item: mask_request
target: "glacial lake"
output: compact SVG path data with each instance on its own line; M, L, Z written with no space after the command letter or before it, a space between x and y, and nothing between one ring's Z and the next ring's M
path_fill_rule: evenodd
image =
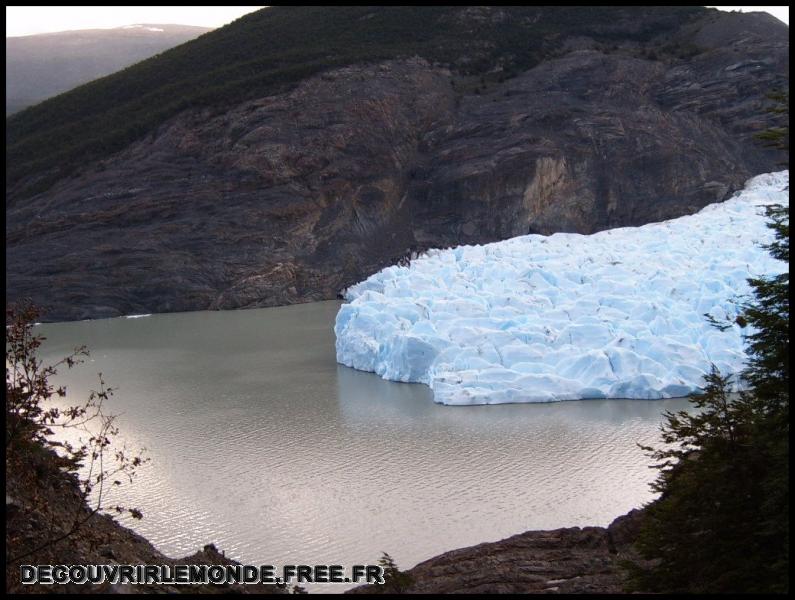
M402 569L452 549L500 539L528 530L603 524L653 498L648 485L656 476L638 443L658 445L662 411L688 408L687 400L593 400L556 403L455 407L436 405L427 386L395 383L336 364L333 325L339 301L239 311L183 313L40 325L35 331L47 338L41 349L44 362L54 362L82 343L90 347L90 359L69 371L63 367L54 382L65 384L74 404L98 386L98 371L115 391L106 407L119 416L120 437L131 447L145 447L151 461L141 468L134 484L120 487L118 500L144 511L143 521L122 520L171 557L185 556L212 542L228 556L249 564L373 564L387 550ZM309 587L311 591L343 591L348 585Z

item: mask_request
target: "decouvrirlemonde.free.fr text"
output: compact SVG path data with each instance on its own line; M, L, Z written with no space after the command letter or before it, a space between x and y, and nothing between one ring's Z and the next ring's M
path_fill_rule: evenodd
M271 565L107 565L20 565L21 584L132 584L246 584L357 583L384 584L383 567L376 565L352 565L348 572L342 565L284 565L280 567Z

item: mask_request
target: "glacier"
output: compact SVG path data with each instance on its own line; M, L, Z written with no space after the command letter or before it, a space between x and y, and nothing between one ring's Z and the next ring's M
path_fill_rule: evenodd
M771 257L761 245L775 239L762 206L788 203L788 170L754 177L731 199L706 206L698 213L658 223L607 230L589 235L558 233L547 236L532 234L489 244L428 251L406 266L390 266L346 290L335 323L337 362L394 381L423 383L431 387L435 402L450 405L495 404L605 398L656 399L690 395L703 389L705 375L713 364L724 374L738 374L745 365L744 337L751 330L734 322L743 302L751 297L747 278L787 272L788 265ZM733 325L723 332L710 324L704 314Z

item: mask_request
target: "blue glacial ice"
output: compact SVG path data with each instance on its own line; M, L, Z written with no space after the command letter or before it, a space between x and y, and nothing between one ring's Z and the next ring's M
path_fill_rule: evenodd
M490 244L429 251L406 266L392 266L347 289L335 323L337 362L394 381L424 383L432 388L435 402L452 405L492 404L598 398L656 399L683 396L700 391L712 363L725 375L742 371L746 358L743 338L750 330L735 324L724 332L710 325L704 315L733 322L741 302L751 297L747 278L785 272L789 266L772 258L760 245L774 239L761 206L776 203L788 205L788 170L754 177L741 192L725 202L709 205L696 214L640 227L617 228L590 235L559 233L548 236L528 235Z

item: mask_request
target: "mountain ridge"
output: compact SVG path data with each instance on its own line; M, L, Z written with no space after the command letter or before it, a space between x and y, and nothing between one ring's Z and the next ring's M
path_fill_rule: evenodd
M210 28L170 24L138 24L112 28L74 30L6 37L6 112L7 116L46 99L145 59L211 30Z
M514 71L501 58L470 73L471 62L447 65L420 56L378 59L319 69L319 62L297 66L312 75L250 99L231 98L231 106L197 105L176 112L119 150L83 162L76 173L32 172L7 182L7 301L28 296L50 309L49 320L108 317L126 314L267 306L333 298L343 289L411 253L431 247L483 243L527 233L589 232L682 216L728 196L754 174L776 170L781 156L754 141L754 134L776 122L765 93L788 85L788 28L761 17L704 11L677 23L666 34L639 41L648 23L602 15L599 35L560 35L533 66ZM446 18L479 23L530 15L503 9L465 7L445 12ZM7 122L20 127L38 111L28 111ZM177 49L213 40L214 32Z
M557 44L557 37L581 32L609 40L616 36L616 29L623 24L625 38L649 39L708 9L648 7L631 12L622 7L584 8L513 7L506 9L483 7L376 7L358 6L329 9L320 7L273 7L247 14L230 24L152 59L144 61L100 81L94 81L60 98L60 103L44 103L7 120L7 149L12 165L8 175L13 182L32 167L50 169L55 161L61 172L78 157L120 149L183 109L198 106L226 106L262 95L283 92L287 87L323 70L359 63L419 55L429 60L454 63L465 73L483 73L503 62L508 69L524 69L535 64ZM126 123L122 132L112 131L106 112ZM73 147L80 131L100 134ZM73 117L64 123L64 112L68 111ZM639 10L644 11L644 18L635 18ZM33 164L25 168L34 155Z

